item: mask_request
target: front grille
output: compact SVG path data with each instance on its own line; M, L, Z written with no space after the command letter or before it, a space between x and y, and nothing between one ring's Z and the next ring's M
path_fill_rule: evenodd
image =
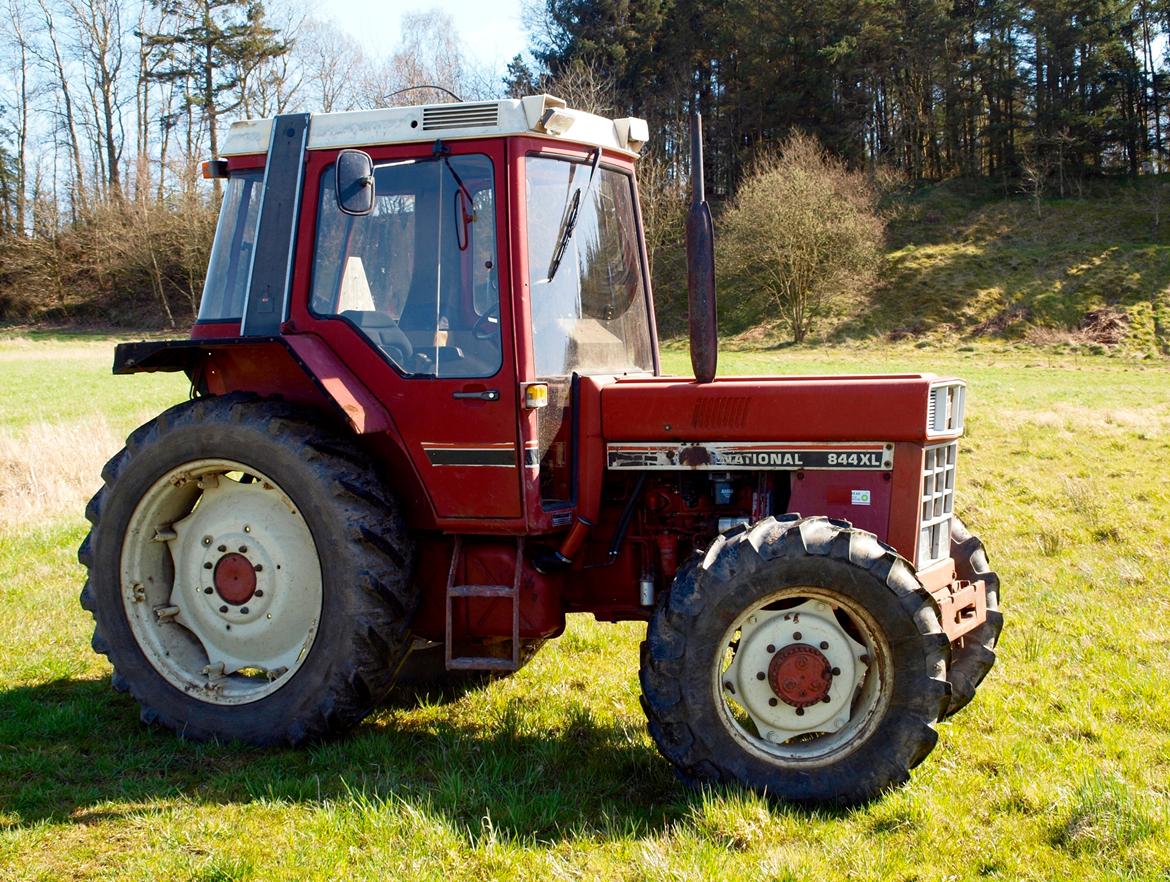
M956 461L958 442L951 442L946 444L925 448L924 456L920 530L917 565L921 568L950 555L950 524L954 509L954 496Z
M499 105L495 102L476 104L462 104L424 108L422 126L423 130L429 130L483 127L495 127L498 123Z

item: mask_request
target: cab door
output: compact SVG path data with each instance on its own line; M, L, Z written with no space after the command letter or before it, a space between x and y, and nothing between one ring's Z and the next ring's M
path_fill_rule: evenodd
M310 278L297 325L322 336L387 407L440 519L513 519L522 517L516 374L510 301L500 293L510 290L505 258L504 155L500 141L373 148L375 208L368 216L343 215L335 196L334 151L311 154L307 193L315 193L314 248Z

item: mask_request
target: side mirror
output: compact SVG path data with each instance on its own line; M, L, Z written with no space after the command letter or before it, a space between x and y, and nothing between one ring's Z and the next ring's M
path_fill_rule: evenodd
M368 215L373 211L375 192L373 166L370 156L363 151L351 149L341 150L337 157L335 171L338 207L345 214L360 216Z

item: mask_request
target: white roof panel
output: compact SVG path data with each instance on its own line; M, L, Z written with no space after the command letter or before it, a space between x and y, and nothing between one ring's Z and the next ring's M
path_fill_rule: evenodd
M311 114L307 149L332 149L406 143L427 143L439 138L446 140L523 135L542 137L611 149L636 157L642 145L646 128L644 121L631 118L614 120L566 108L563 101L552 96L540 95L519 99L451 104L409 106L351 112ZM221 156L235 156L268 152L274 119L240 120L231 125L221 150Z

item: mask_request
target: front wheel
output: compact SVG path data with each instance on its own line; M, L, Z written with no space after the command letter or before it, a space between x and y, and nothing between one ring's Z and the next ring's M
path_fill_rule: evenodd
M179 404L134 432L102 473L106 483L86 509L93 528L78 553L89 574L80 600L96 619L92 646L113 664L113 685L138 699L143 719L193 739L238 740L254 744L298 743L343 731L366 715L391 686L394 671L409 647L409 627L416 600L411 583L411 546L395 501L366 466L360 451L345 438L321 429L311 416L283 403L232 395Z
M650 623L640 673L651 736L687 782L734 782L782 800L852 805L907 780L909 771L929 753L938 738L932 727L949 702L946 670L949 648L933 601L917 580L910 565L869 534L825 518L767 520L741 532L719 537L703 556L694 558L681 571Z

